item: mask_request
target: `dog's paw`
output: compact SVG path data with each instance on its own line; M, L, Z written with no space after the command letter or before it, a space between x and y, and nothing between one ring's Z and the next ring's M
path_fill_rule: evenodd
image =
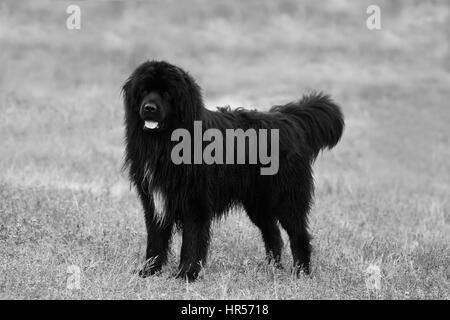
M194 270L185 270L187 271L182 270L175 274L175 278L180 279L181 279L190 283L191 283L197 280L198 278L199 272Z
M279 262L272 261L274 262L270 262L268 263L276 269L279 270L284 270L284 267L281 262L277 261Z
M159 274L161 270L161 268L157 268L148 266L144 266L143 268L133 270L133 274L137 274L138 276L142 278L146 278L153 275Z
M304 276L311 276L310 267L309 265L301 264L303 265L298 265L293 267L292 271L293 275L297 278L299 278L303 275Z
M272 267L278 270L284 270L284 268L280 260L281 259L275 259L270 256L269 256L267 257L266 257L265 261L267 265L267 266Z

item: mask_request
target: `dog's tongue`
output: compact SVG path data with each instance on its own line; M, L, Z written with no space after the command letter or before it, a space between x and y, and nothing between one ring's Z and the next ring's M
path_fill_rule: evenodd
M158 122L150 121L145 121L145 127L149 129L154 129L158 127Z

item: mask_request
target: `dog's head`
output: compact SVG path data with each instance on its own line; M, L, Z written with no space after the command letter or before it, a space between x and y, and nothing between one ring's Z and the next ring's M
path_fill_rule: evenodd
M126 121L127 125L140 126L145 131L155 133L182 127L185 128L190 128L195 120L199 120L203 105L199 86L195 82L191 76L180 68L163 61L149 61L140 65L131 75L123 86L123 92L124 96Z

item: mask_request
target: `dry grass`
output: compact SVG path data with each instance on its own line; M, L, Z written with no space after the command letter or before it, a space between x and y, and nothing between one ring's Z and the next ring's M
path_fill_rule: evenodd
M293 1L273 2L245 1L219 2L194 1L188 4L171 1L139 2L79 2L82 9L82 30L70 31L65 28L67 2L2 2L0 9L0 298L50 299L55 298L209 299L213 298L284 299L383 299L428 298L449 299L450 231L449 172L450 73L448 39L448 3L444 0L433 4L382 1L382 31L369 31L365 26L365 9L369 3L329 1L321 5L313 1L298 5ZM180 240L176 234L170 260L162 275L143 280L131 273L142 261L145 248L145 232L141 208L120 169L123 149L120 86L136 64L150 58L166 59L191 71L203 88L207 104L211 107L224 104L262 108L295 99L310 88L330 92L343 107L347 122L344 138L335 150L322 154L316 165L317 187L316 202L310 218L314 244L312 277L295 280L285 271L275 271L263 264L263 246L257 230L242 213L234 213L215 227L209 263L198 282L188 285L169 276L175 271ZM369 291L366 287L366 268L374 263L382 270L381 290ZM81 290L66 289L67 268L72 263L82 268ZM290 265L290 255L286 244L283 264Z

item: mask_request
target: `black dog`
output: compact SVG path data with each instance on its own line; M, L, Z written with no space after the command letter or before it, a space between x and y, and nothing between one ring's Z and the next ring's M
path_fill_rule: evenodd
M144 277L159 271L167 259L168 250L174 226L182 230L182 244L179 271L177 275L190 281L195 280L206 259L210 237L210 225L213 218L220 216L236 205L242 205L252 222L260 228L264 242L268 260L279 266L282 247L282 241L277 221L289 234L296 275L301 271L309 274L311 250L307 216L311 206L314 189L312 171L312 164L321 149L334 147L340 139L344 126L343 116L339 108L328 96L321 94L312 94L303 97L300 101L281 106L273 106L269 112L261 112L238 109L233 111L223 108L217 111L210 111L204 107L200 89L193 78L180 68L162 61L143 62L132 74L123 86L125 109L126 145L125 168L129 168L129 176L136 188L143 205L148 236L145 267L138 273ZM172 161L171 152L176 143L171 138L172 130L182 128L193 134L194 121L201 121L203 130L214 127L224 133L226 129L279 129L279 171L273 175L260 175L261 163L253 164L176 164Z

